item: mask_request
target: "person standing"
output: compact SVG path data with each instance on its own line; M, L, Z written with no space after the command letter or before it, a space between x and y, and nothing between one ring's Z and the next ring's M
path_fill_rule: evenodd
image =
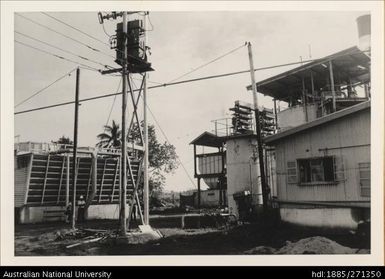
M84 198L82 194L77 202L78 208L78 218L77 218L79 223L83 223L84 222L85 208L85 203L86 205Z
M66 223L70 223L71 218L72 214L72 204L70 201L67 206L65 211L66 219Z

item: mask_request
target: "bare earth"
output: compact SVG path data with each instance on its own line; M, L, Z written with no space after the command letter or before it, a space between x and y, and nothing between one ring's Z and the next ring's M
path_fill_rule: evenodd
M274 227L270 227L254 224L248 224L227 229L204 228L183 230L176 228L159 228L163 238L142 243L144 241L129 241L121 244L114 234L99 241L80 245L70 248L65 248L70 245L78 243L87 238L71 236L69 225L61 223L47 223L43 224L16 225L15 234L15 256L54 256L77 255L224 255L232 254L236 255L245 254L364 254L369 253L370 243L367 239L362 239L348 233L327 233L304 228L293 227L284 224ZM101 229L113 232L118 226L116 220L104 220L100 221L90 221L82 226L88 229ZM94 237L90 235L88 239Z

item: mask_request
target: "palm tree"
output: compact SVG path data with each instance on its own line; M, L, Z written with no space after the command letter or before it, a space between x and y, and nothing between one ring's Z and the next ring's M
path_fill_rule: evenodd
M121 131L118 124L113 120L112 122L112 126L106 125L104 127L104 132L98 135L97 136L97 137L99 141L96 146L98 147L107 148L119 148L121 144Z

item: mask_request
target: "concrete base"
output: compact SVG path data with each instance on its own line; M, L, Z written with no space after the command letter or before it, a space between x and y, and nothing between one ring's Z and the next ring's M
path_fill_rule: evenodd
M54 221L65 221L65 214L64 216L65 207L63 206L50 206L48 207L23 207L18 210L18 223L25 224L30 223L34 223Z
M16 216L16 223L24 224L33 223L49 222L51 221L56 222L60 221L64 222L66 220L65 211L65 206L48 206L44 207L23 207L16 210L18 216ZM86 220L105 219L119 219L119 204L105 204L103 205L90 205L86 214ZM129 211L129 206L126 206L126 213L128 217ZM77 211L76 214L77 217Z
M163 237L159 230L153 230L150 226L146 225L147 226L139 226L140 230L141 231L129 232L128 232L126 236L118 236L115 241L115 243L119 245L124 244L142 244L151 241L157 240Z
M280 208L280 212L281 220L285 222L297 225L312 227L316 227L328 229L348 229L353 230L357 229L357 225L358 223L353 216L350 208Z
M119 205L117 204L105 204L101 205L91 205L88 207L87 218L87 219L91 220L96 219L119 219ZM129 206L126 206L126 216L128 216L129 208Z

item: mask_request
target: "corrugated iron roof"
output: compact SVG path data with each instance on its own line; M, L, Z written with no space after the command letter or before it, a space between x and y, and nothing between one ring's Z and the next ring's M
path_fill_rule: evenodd
M293 98L301 99L302 95L302 77L310 80L311 74L316 89L327 86L327 78L329 74L328 63L332 60L334 71L343 79L349 80L354 83L369 81L370 77L370 57L355 46L336 53L314 61L293 69L263 80L256 83L258 92L274 98L278 100L287 101L290 95ZM251 84L246 88L251 91Z

